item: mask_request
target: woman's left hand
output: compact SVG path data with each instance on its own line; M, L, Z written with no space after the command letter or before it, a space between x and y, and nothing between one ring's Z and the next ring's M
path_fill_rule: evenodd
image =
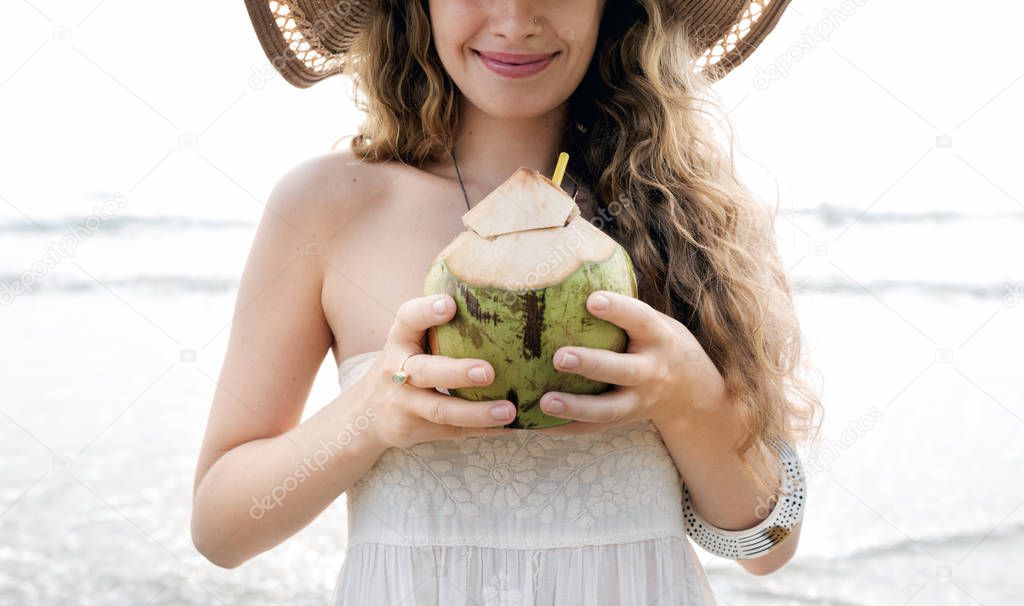
M595 395L579 395L562 392L546 392L539 402L545 413L556 417L572 419L576 422L535 431L558 434L588 433L640 420L683 422L696 418L701 410L712 410L721 403L724 392L724 380L693 334L679 321L653 308L642 300L600 289L591 293L587 300L587 308L594 316L617 325L627 332L629 339L625 353L577 346L565 346L555 352L553 362L556 370L573 373L614 385L609 391ZM557 401L564 403L561 409L551 406Z

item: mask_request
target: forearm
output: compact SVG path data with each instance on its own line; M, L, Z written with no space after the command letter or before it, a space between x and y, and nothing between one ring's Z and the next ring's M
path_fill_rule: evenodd
M739 456L732 451L732 447L740 437L741 424L734 407L722 396L714 406L707 406L706 401L699 415L688 418L685 423L679 418L658 419L654 421L689 490L692 505L707 522L724 530L744 530L755 526L769 514L776 492L760 491L745 471ZM754 574L765 574L779 568L791 558L798 542L799 524L784 543L769 553L758 558L737 560L745 569ZM767 462L777 475L781 472L777 459L773 458ZM750 456L761 456L755 451L751 451Z
M340 395L320 411L282 435L241 444L222 455L210 468L197 486L194 497L192 523L193 540L200 552L212 562L222 567L233 567L279 544L303 528L370 469L387 448L371 432L376 413L361 406L362 397L354 386Z

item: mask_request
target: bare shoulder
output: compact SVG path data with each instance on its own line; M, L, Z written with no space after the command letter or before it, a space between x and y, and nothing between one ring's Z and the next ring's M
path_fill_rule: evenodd
M461 230L460 215L466 211L460 194L430 173L400 161L368 162L345 150L313 158L306 181L316 182L319 209L311 214L320 218L316 241L323 243L320 257L323 273L321 304L334 337L336 361L356 354L380 348L397 310L404 301L422 294L426 266L442 247Z
M388 182L387 174L390 168L386 163L375 163L359 160L351 150L346 148L315 155L302 161L285 171L275 184L268 200L268 211L276 213L279 217L294 223L294 227L307 234L313 240L322 240L325 229L339 222L343 222L360 211L367 201L379 195L383 186Z
M297 259L305 266L317 269L318 279L313 283L318 311L328 326L335 355L339 355L338 347L346 351L360 343L353 343L351 326L361 324L366 320L356 311L380 306L375 287L380 274L376 266L382 262L380 253L388 249L380 244L396 236L381 227L383 210L390 199L396 163L364 161L347 147L309 157L288 169L277 180L268 198L264 221L279 238L276 248L286 255L282 263Z

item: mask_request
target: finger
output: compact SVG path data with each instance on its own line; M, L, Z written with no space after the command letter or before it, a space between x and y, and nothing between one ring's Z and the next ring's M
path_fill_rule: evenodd
M448 295L432 295L407 300L400 306L389 331L387 339L392 342L401 344L406 351L422 351L423 333L430 327L446 323L453 317L456 307L453 299Z
M662 314L640 299L605 290L599 290L591 293L587 300L587 309L598 318L608 321L626 330L630 339L645 342L652 342L671 332L671 328ZM602 299L607 300L607 305L602 308Z
M481 428L492 427L511 422L515 414L515 406L509 400L492 400L480 402L472 402L459 398L436 393L424 392L410 400L413 413L434 424Z
M649 357L639 353L620 353L604 349L569 346L557 349L553 357L553 364L557 370L581 375L594 380L616 385L633 386L647 382L653 373L650 367L652 362Z
M408 374L407 383L416 387L425 388L442 387L448 389L467 387L474 387L486 385L493 381L495 374L493 367L486 361L473 358L453 358L448 356L425 354L417 354L408 358L403 368Z
M548 392L543 395L540 401L541 409L547 414L561 418L566 418L580 421L602 423L615 423L625 420L634 407L634 390L624 389L615 389L601 394L591 395L572 394L563 392ZM561 408L555 407L557 401L562 403Z

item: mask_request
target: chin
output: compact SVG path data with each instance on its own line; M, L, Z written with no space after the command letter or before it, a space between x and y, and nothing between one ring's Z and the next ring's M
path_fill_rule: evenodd
M476 99L470 99L480 110L494 117L509 120L518 120L534 118L545 115L559 106L555 99L540 101L535 95L523 94L508 94L497 98L492 90L477 96L483 99L484 103L478 103Z

